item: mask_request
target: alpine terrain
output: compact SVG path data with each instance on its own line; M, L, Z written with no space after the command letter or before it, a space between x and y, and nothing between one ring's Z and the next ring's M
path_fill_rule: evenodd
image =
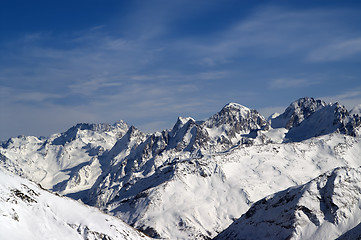
M103 212L119 218L135 228L156 239L352 239L360 234L361 212L360 194L361 162L361 107L356 107L350 111L338 103L330 103L306 97L295 101L281 114L273 114L269 120L256 111L236 103L230 103L205 121L197 121L189 117L185 118L179 117L173 128L150 134L146 133L121 121L113 125L105 124L78 124L65 132L46 137L21 136L2 142L0 149L0 168L34 182L54 193L72 198L99 209ZM102 232L114 240L113 235ZM6 221L15 221L10 216ZM8 209L8 216L12 214Z
M92 207L85 206L73 200L55 195L26 180L2 171L0 171L0 224L1 228L0 235L0 239L29 239L33 240L44 239L124 239L131 240L142 239L147 240L149 238L129 226L119 219L107 215Z

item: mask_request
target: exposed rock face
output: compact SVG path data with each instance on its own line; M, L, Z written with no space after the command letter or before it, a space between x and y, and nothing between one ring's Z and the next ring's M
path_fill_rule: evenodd
M313 113L315 112L326 105L325 101L320 100L316 100L312 98L307 97L305 98L301 98L296 101L292 102L289 107L285 110L285 112L280 115L272 120L272 124L271 124L273 128L279 128L284 127L282 128L290 129L298 125L305 119Z
M255 130L268 130L270 126L264 117L257 112L256 110L250 109L239 104L235 103L231 103L223 107L221 111L208 119L204 124L205 127L210 128L221 128L225 129L230 137L234 137L240 133L248 133Z
M361 119L359 115L355 114L350 114L345 107L337 103L331 104L333 103L327 104L323 101L310 98L302 98L292 103L291 103L284 113L270 120L273 128L285 128L289 130L285 137L286 137L285 141L302 141L310 138L328 134L334 132L338 132L352 136L356 136L359 132L359 128L361 125Z
M270 126L267 120L260 114L255 110L253 110L236 103L230 103L225 106L220 112L214 115L207 120L202 125L207 131L215 143L228 145L228 149L232 145L242 142L242 137L246 137L255 138L257 135L257 131L262 130L269 130Z
M292 127L286 135L287 139L293 141L300 141L319 136L329 134L334 132L338 132L344 134L352 136L356 136L358 129L361 125L361 117L357 115L350 115L345 107L337 103L324 106L318 110L309 115L309 116L296 126Z

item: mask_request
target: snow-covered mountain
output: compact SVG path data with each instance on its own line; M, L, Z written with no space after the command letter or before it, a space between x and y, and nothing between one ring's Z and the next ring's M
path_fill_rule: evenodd
M320 100L316 100L312 98L302 98L292 103L284 112L284 113L270 120L273 128L281 128L283 127L289 130L285 138L292 142L305 140L317 136L325 135L330 133L337 132L353 136L358 135L358 130L361 123L361 114L358 114L356 107L349 113L345 107L337 103L333 103L327 104Z
M124 135L128 128L127 124L122 121L120 121L113 125L105 124L78 124L65 132L60 134L55 134L47 138L40 138L32 136L20 136L16 138L11 138L0 146L0 166L17 174L40 184L45 188L65 194L84 190L90 188L101 172L99 158L103 153L113 147L117 140Z
M0 224L1 228L0 235L0 239L26 239L30 240L53 239L90 239L97 240L109 239L130 240L151 239L129 226L119 219L102 213L97 209L92 207L86 206L68 198L58 196L40 188L35 184L23 179L0 170Z
M290 129L295 126L299 125L304 119L311 115L318 110L326 106L325 102L321 100L314 100L316 99L305 97L307 98L302 98L297 100L297 101L292 102L289 107L287 107L284 113L272 119L272 127L275 128L283 128Z
M57 134L47 138L26 137L12 138L0 148L0 166L36 182L48 189L84 202L112 215L118 216L129 224L155 238L176 239L206 239L214 237L249 209L252 203L268 195L292 186L303 184L321 174L340 166L357 167L361 165L360 114L349 113L343 106L309 98L303 98L291 103L284 113L268 121L256 111L235 103L228 104L218 112L205 121L197 121L190 117L186 118L179 117L173 128L150 134L143 133L133 126L129 127L124 122L114 125L79 124L62 134Z
M272 194L254 203L250 209L238 219L229 227L215 238L215 240L235 240L239 239L260 240L265 239L269 240L288 239L361 239L361 169L342 167L325 173L305 184Z

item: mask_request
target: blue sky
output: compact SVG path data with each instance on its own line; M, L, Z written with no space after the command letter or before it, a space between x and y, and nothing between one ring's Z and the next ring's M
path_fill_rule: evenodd
M320 98L326 101L338 101L349 109L361 102L361 1L231 1L193 1L152 1L31 1L1 0L0 8L0 140L19 135L47 135L64 131L78 122L102 122L113 123L120 119L148 132L172 127L178 116L190 116L198 120L206 118L218 111L229 102L236 102L268 115L275 111L282 112L292 101L305 96Z

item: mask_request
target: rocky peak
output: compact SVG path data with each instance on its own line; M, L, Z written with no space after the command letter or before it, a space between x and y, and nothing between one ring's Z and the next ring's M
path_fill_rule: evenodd
M284 113L273 119L271 124L273 128L283 128L290 129L295 126L299 125L302 121L313 113L321 108L326 106L325 102L321 100L315 100L314 98L306 97L305 98L301 98L291 103L287 108Z
M83 131L88 131L100 133L113 131L117 132L121 135L123 135L128 129L128 125L123 121L118 121L118 122L113 125L112 125L105 123L89 124L91 123L79 123L76 125L72 127L53 140L52 144L55 145L63 145L72 141L76 139L77 138L79 133Z
M118 140L114 146L110 151L114 156L125 150L131 150L128 148L132 148L136 146L137 146L146 139L147 135L135 127L134 126L130 126L128 130L124 135L123 137Z
M124 121L123 120L119 120L112 125L114 128L122 129L125 130L125 131L129 129L129 128L128 124Z
M333 124L337 126L339 132L343 134L346 134L352 136L356 136L359 129L361 125L361 115L357 114L350 114L345 107L337 103L333 105L335 106L335 108L334 113L335 111L335 117L333 123Z
M180 131L180 129L184 128L188 128L190 125L194 125L196 123L194 119L190 117L182 118L184 117L178 117L177 121L170 133L170 136L173 137Z
M235 103L229 103L219 112L215 114L202 124L209 132L223 133L230 138L234 138L238 134L248 134L252 131L256 131L262 129L268 129L269 125L266 119L260 114L257 111Z
M222 108L221 111L215 114L206 121L205 124L208 128L218 127L225 124L231 124L240 120L248 116L251 110L248 108L236 103L229 103Z
M345 107L337 103L332 103L334 104L329 104L319 109L311 114L299 124L290 129L286 136L287 139L293 141L302 141L314 137L328 134L336 132L353 136L357 136L358 129L361 125L361 117L357 115L351 116Z

